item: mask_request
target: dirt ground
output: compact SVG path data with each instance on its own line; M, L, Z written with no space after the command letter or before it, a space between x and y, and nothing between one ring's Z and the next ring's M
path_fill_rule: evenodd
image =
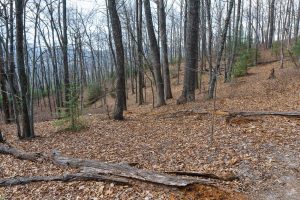
M84 117L87 128L77 133L73 133L61 131L53 121L49 121L36 123L36 132L39 137L30 141L18 141L14 126L3 126L3 130L10 144L26 151L51 153L55 149L68 156L118 163L138 163L138 168L160 171L190 171L212 173L219 175L234 174L239 177L239 181L221 182L217 187L211 187L199 185L182 189L165 187L143 183L130 186L99 182L45 183L36 183L23 186L0 188L0 199L107 199L234 199L278 199L295 200L300 199L300 120L293 118L266 116L261 117L239 118L227 123L223 116L188 112L192 110L203 111L213 111L214 101L206 101L207 73L203 81L201 91L197 90L197 102L184 105L176 105L176 99L180 94L182 85L174 85L173 89L174 99L167 101L167 105L160 108L152 109L150 89L147 95L147 104L139 107L134 104L134 97L129 99L129 105L125 115L126 120L122 122L109 120L100 103L90 109ZM300 111L300 69L295 69L292 63L287 62L282 70L279 61L271 64L259 65L249 70L249 75L235 80L230 83L226 83L220 78L218 84L217 96L215 109L221 111ZM46 163L34 163L27 161L21 161L9 156L0 155L0 178L35 175L57 175L73 171L73 169L59 167ZM271 69L275 69L276 80L268 80Z

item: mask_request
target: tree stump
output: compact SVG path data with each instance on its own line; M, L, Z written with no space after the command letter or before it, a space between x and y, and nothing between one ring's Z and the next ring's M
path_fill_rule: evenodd
M0 143L5 143L5 139L3 134L0 130Z
M275 69L273 67L272 69L268 79L275 79L276 78L275 73Z

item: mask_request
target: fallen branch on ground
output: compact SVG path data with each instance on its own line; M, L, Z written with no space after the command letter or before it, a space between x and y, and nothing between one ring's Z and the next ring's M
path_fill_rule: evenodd
M248 111L250 112L244 111L240 111L242 112L228 112L227 115L226 120L227 122L231 120L232 118L239 117L259 116L275 116L292 117L296 117L296 118L300 117L300 112L283 112L265 111Z
M230 181L239 180L239 177L235 176L236 175L232 175L224 176L225 177L218 176L214 174L208 173L191 172L183 171L167 171L164 173L179 175L186 176L199 177L213 179L225 181Z
M0 179L0 187L10 186L19 185L23 185L32 183L37 182L43 182L60 181L64 182L81 181L105 181L118 183L123 184L129 184L128 180L124 178L116 177L106 175L102 175L91 173L82 172L73 174L68 174L61 176L43 176L23 177L17 177Z
M29 153L15 148L10 146L4 145L0 145L0 154L11 155L18 159L23 160L28 160L34 162L41 162L46 159L46 158L47 157L40 153Z
M158 119L162 119L177 118L185 116L193 115L197 114L198 115L204 115L209 114L209 112L204 110L181 110L174 112L165 114L158 116Z
M59 152L54 151L52 156L48 157L40 153L28 153L9 146L0 145L0 153L12 155L19 159L39 162L45 160L50 161L57 165L73 167L74 168L81 168L82 170L80 174L75 174L76 176L71 180L77 180L76 177L79 179L87 176L91 179L96 178L96 179L114 181L111 177L120 178L128 182L134 180L135 180L168 186L183 187L194 184L213 185L217 182L215 182L210 180L197 178L188 178L151 171L145 170L130 166L129 164L123 163L107 163L94 160L89 160L65 157L61 156ZM45 177L27 177L11 179L0 179L0 185L25 184L33 182L48 181L62 181L70 179L69 176L65 177L66 176ZM121 181L116 180L117 183ZM94 176L90 176L91 173ZM73 174L71 177L75 175Z
M94 173L109 175L142 181L146 182L150 182L156 184L160 184L168 186L184 187L189 185L196 184L200 184L211 185L215 182L205 179L187 178L175 176L170 175L146 170L140 169L124 164L106 163L93 160L87 160L65 157L63 157L56 153L53 155L53 159L56 164L61 165L73 167L79 167L84 168L84 172L96 174Z

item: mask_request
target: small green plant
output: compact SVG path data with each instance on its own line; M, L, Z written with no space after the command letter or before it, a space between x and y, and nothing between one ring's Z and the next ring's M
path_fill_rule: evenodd
M239 56L236 61L233 67L233 77L238 77L245 76L247 73L247 68L253 66L255 58L255 49L243 49L245 50L241 50Z
M65 107L61 109L60 110L59 115L60 113L60 119L56 121L54 125L61 127L65 130L74 132L79 131L84 128L85 128L85 126L83 122L80 118L80 114L79 103L80 105L79 98L79 90L76 84L71 84L69 90L69 100L65 103Z
M292 51L293 55L294 55L298 57L300 56L300 40L297 40L295 44L293 46Z

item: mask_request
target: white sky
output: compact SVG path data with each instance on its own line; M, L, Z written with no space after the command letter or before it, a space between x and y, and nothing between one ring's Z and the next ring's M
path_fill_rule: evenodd
M79 9L86 10L88 10L86 11L91 10L96 6L104 7L105 5L105 0L68 0L67 3L68 5L68 3L73 5L73 6L78 8Z

